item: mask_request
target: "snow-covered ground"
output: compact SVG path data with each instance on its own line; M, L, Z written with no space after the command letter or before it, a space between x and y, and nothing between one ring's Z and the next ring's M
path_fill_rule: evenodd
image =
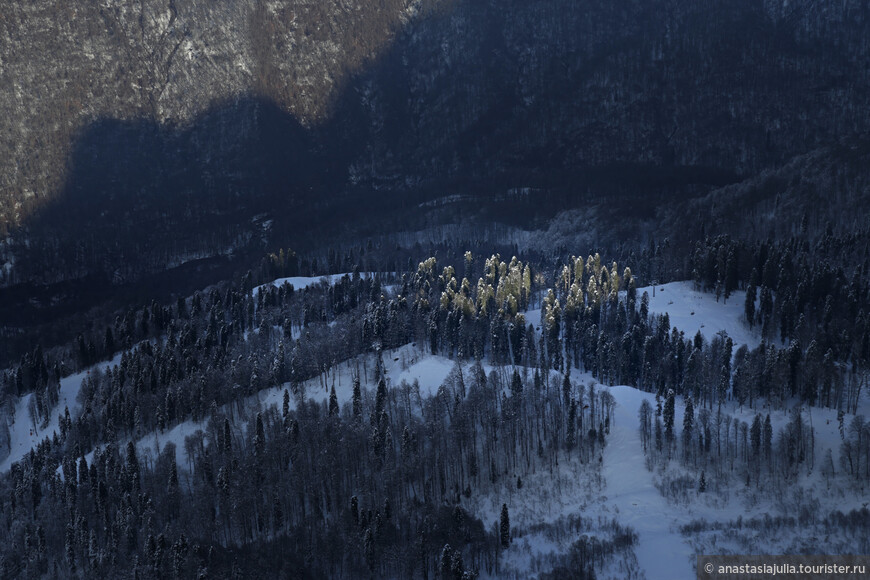
M325 282L330 286L335 284L345 276L353 276L353 273L342 273L315 277L307 277L301 276L280 278L268 283L253 288L252 294L255 299L262 288L269 286L280 287L285 283L292 285L295 290L301 290L310 286ZM371 278L376 273L368 272L361 272L360 276L365 279Z
M77 399L82 382L95 367L104 370L118 364L121 358L120 352L111 361L100 363L91 368L79 373L71 375L61 379L59 393L59 403L52 411L48 422L45 426L41 426L33 420L29 408L33 394L28 394L20 398L16 404L14 417L9 426L10 446L10 453L0 464L0 474L9 471L11 465L22 458L41 441L47 437L52 437L55 431L58 431L58 416L68 407L73 418L77 415L79 405Z
M574 513L603 522L612 517L635 530L638 538L634 550L638 566L649 580L695 578L695 555L699 553L788 553L802 547L804 541L834 552L854 544L844 537L813 537L803 540L800 529L784 530L775 535L766 530L734 531L733 521L795 515L796 505L815 505L821 519L834 510L845 512L865 506L868 500L860 490L849 489L842 480L833 483L830 490L819 466L826 452L830 448L837 470L841 440L836 410L804 407L803 419L815 429L815 470L804 467L796 480L783 495L747 489L740 484L722 494L696 494L691 502L678 503L663 497L655 483L668 475L648 471L639 434L638 409L645 398L655 408L654 395L626 386L606 387L616 400L615 416L603 455L603 486L598 493L593 483L579 476L567 494L553 494L559 473L544 479L528 478L522 492L513 492L511 513L516 512L521 526L535 518L545 524ZM708 341L724 330L737 346L745 344L752 349L760 343L760 334L747 326L743 314L745 292L734 292L727 300L694 290L691 281L657 285L654 297L652 287L638 289L638 297L648 292L650 313L668 313L671 324L691 338L699 331ZM566 546L538 533L518 540L505 554L516 573L532 577L539 573L535 563L550 552L564 551ZM722 411L750 425L756 413L769 414L775 434L789 422L791 413L762 407L754 409L729 405ZM476 514L489 524L497 514L498 497L476 500ZM712 532L683 535L682 527L700 520L707 521ZM540 309L526 312L526 320L537 328L540 324ZM681 426L684 409L683 400L676 400L676 424ZM870 403L865 396L859 413L870 414ZM574 373L572 379L586 384L592 377ZM666 473L684 472L675 459ZM605 571L603 577L619 577L619 572ZM718 525L733 531L729 533L716 532ZM855 415L847 414L844 420L847 426ZM571 471L567 464L561 470Z
M637 289L638 305L644 292L649 295L649 311L651 315L668 313L671 326L683 332L688 340L693 338L699 330L708 342L719 333L723 331L732 338L735 348L745 343L750 349L760 345L761 337L757 329L751 331L744 319L745 291L734 291L726 301L723 297L717 302L714 295L694 290L692 281L679 281L660 285L644 287ZM531 324L539 331L541 323L541 309L537 308L524 313L527 324Z
M652 474L647 470L638 427L638 410L643 399L648 399L654 406L654 396L626 386L609 388L617 403L610 434L604 454L605 501L600 507L607 512L615 512L622 524L631 526L639 534L635 552L640 566L650 580L661 579L683 580L695 578L695 568L691 560L694 556L690 548L683 540L677 528L677 519L672 516L673 510L655 487Z
M814 408L803 412L807 421L811 414L815 433L816 468L808 473L806 467L782 496L737 485L720 495L711 490L702 495L693 490L691 502L674 502L663 497L655 483L663 474L647 470L639 433L638 410L645 399L655 408L654 395L628 386L598 387L609 391L616 401L614 418L603 454L603 485L599 490L589 473L566 461L557 473L528 477L522 490L493 492L490 497L477 498L470 504L473 512L487 524L495 521L502 498L510 498L512 524L521 527L539 523L555 523L561 518L575 514L601 523L613 519L637 532L637 542L634 548L637 564L648 579L689 580L695 578L695 558L697 553L787 553L802 541L809 541L823 551L834 553L854 543L843 537L801 539L801 530L782 529L775 535L764 529L732 532L738 536L725 542L722 533L683 536L681 528L698 520L706 521L712 529L719 525L732 530L732 522L780 516L793 517L801 505L816 505L821 519L834 510L846 512L866 506L867 498L860 490L849 489L841 480L834 482L830 491L819 467L826 450L831 448L836 465L841 440L835 410ZM530 577L539 572L533 566L549 553L567 549L566 542L553 541L552 534L531 534L517 540L505 554L516 573ZM785 411L770 411L775 434L787 424L790 415ZM750 423L756 411L729 407L723 411ZM676 424L681 425L684 409L683 401L678 399L675 406ZM680 473L684 470L675 459L668 468L668 473ZM585 383L592 378L583 374L571 378ZM612 571L598 576L619 578L621 573ZM846 415L846 425L854 415Z
M671 326L683 331L689 340L699 332L709 341L719 332L724 331L731 337L736 347L744 343L750 348L755 348L761 341L760 333L750 329L744 319L745 291L734 291L727 300L721 297L717 303L714 295L694 290L692 281L680 281L655 286L655 293L652 286L637 289L638 302L643 293L647 291L649 298L649 313L654 314L668 314Z
M343 277L349 274L335 274L317 277L304 277L300 276L292 277L280 278L266 284L253 288L252 294L255 299L262 288L269 286L280 287L285 283L292 285L295 290L301 290L305 288L325 281L329 285L333 285ZM364 276L370 275L368 274L361 274Z

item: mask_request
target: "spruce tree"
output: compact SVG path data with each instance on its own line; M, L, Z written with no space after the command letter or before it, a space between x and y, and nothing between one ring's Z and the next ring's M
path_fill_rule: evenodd
M353 376L353 383L352 405L353 415L355 419L361 417L362 410L361 393L360 380L358 376Z
M373 533L370 527L366 529L364 537L363 546L365 558L370 572L374 572L377 563L376 559Z
M753 327L755 320L756 287L751 283L747 288L744 309L746 320L749 325L750 329Z
M257 413L255 429L255 435L253 440L253 444L255 455L259 457L262 455L265 448L265 437L263 421L261 413Z
M753 461L758 461L761 448L761 430L762 432L761 416L757 414L754 418L750 430L750 439L751 457Z
M439 570L442 580L446 580L452 577L453 549L449 544L445 544L442 550L439 561Z
M351 499L351 516L355 525L359 525L359 505L357 496L353 496Z
M337 397L334 386L332 384L329 399L329 416L337 416L339 412L339 405L337 399Z
M511 542L510 523L508 509L506 504L503 504L501 511L500 522L500 542L503 548L508 548Z
M386 405L387 397L387 390L385 381L382 377L378 383L375 402L375 408L371 418L371 423L373 426L377 424Z

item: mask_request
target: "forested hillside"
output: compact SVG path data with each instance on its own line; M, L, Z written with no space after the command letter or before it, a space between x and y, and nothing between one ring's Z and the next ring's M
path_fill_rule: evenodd
M694 578L695 554L861 554L870 551L866 491L870 478L870 140L870 2L629 0L337 0L109 0L99 3L35 0L0 9L0 578L582 578Z
M469 253L456 265L425 259L414 270L382 276L350 274L297 290L287 281L260 286L252 275L165 306L157 303L79 337L71 349L29 353L2 381L9 414L21 395L14 420L58 427L10 469L4 503L4 574L121 575L137 573L155 576L289 570L311 576L358 575L498 574L511 531L494 532L467 509L498 490L518 489L538 471L576 462L587 475L599 469L616 402L605 385L627 384L663 397L663 410L640 409L642 441L656 457L680 457L695 467L714 441L722 454L721 424L732 425L723 407L787 409L796 403L838 409L841 417L856 414L867 378L868 334L863 309L850 327L840 318L867 301L867 283L860 275L839 287L836 273L797 285L808 290L800 299L787 295L787 276L801 280L810 273L783 248L760 246L754 251L722 241L697 248L692 265L700 288L715 280L716 300L744 294L746 325L762 328L760 346L735 345L728 335L688 336L671 326L668 315L653 315L630 269L606 264L599 255L573 258L553 269ZM725 438L725 455L746 463L747 484L758 483L758 474L787 473L813 458L813 430L798 415L779 435L757 414L750 429L735 422L733 438L751 435L752 454L738 455ZM408 344L413 352L452 358L456 365L437 388L399 381L387 371L390 354ZM103 372L94 369L83 379L73 409L57 407L59 380L65 368L85 368L121 349L120 362ZM844 440L843 486L867 481L861 420L855 419L856 439ZM609 555L632 548L631 532L614 526L612 539L583 558L590 571L609 564ZM263 269L292 274L296 267L283 253L266 259ZM686 400L682 447L675 424L674 398ZM140 457L141 444L168 431L188 434L169 438ZM273 546L288 554L279 562L263 556ZM698 407L699 447L695 447L693 403ZM587 383L571 378L586 373L597 380ZM336 379L345 384L341 403L336 392ZM815 337L805 348L800 342L803 332ZM771 452L775 434L783 452ZM763 295L756 310L755 285Z

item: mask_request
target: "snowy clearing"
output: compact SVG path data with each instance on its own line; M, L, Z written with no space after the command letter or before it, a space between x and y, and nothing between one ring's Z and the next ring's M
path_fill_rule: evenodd
M637 289L638 302L645 291L649 297L649 314L668 314L671 326L683 331L689 340L699 332L709 341L718 333L724 331L734 341L735 348L745 343L749 348L754 348L761 343L760 333L751 330L744 319L745 291L734 291L727 300L721 298L717 302L714 295L694 290L692 281L681 281L655 286L655 292L652 286Z

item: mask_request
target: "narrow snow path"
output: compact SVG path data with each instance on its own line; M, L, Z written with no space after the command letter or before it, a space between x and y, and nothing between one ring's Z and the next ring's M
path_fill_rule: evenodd
M697 577L692 563L694 553L689 545L685 543L677 528L677 522L671 514L674 510L661 495L654 485L652 474L647 470L638 428L637 414L642 400L646 397L654 405L653 396L630 387L620 386L609 388L617 402L614 414L614 419L604 452L603 474L606 481L605 493L609 506L619 512L618 519L622 524L632 526L639 537L635 550L640 568L644 570L648 580L688 580Z

